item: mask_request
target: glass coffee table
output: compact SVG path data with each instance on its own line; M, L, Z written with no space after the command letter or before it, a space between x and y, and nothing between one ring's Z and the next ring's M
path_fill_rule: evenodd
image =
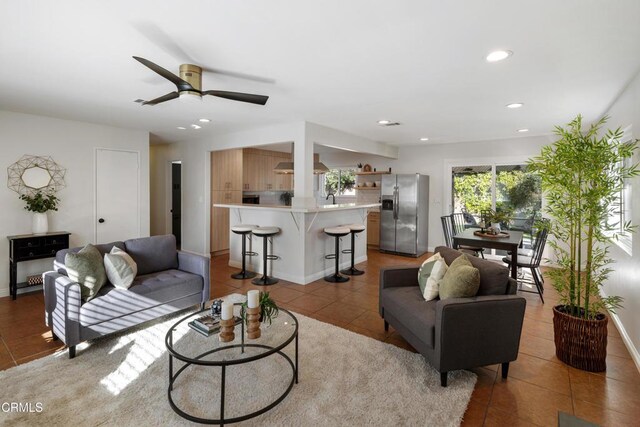
M206 337L189 327L188 323L199 317L209 314L208 309L196 312L182 318L171 327L166 335L165 343L169 354L169 375L168 398L171 408L182 417L194 422L221 425L243 421L260 415L272 409L284 400L298 380L298 322L295 316L287 310L280 308L278 316L269 327L261 326L261 338L249 340L245 337L244 321L234 327L235 340L225 343L221 342L216 333ZM291 368L291 380L284 392L265 406L250 413L225 419L225 375L227 366L247 364L271 356L284 358ZM220 417L216 419L203 418L189 414L178 407L173 398L174 384L180 375L192 366L202 366L220 369ZM193 340L185 339L187 334L195 334L194 339L207 340L203 347L192 346ZM295 343L294 360L283 351L293 340ZM240 304L234 304L234 316L240 316ZM174 372L174 359L185 363Z

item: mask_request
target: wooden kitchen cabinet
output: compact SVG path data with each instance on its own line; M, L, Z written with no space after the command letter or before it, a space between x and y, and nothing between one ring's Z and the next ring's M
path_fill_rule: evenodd
M380 232L380 212L369 212L367 219L367 244L370 246L379 246Z
M211 202L212 206L211 213L211 237L210 235L211 246L210 251L214 253L226 251L229 249L229 240L230 232L229 217L230 209L226 208L219 208L213 207L213 204L242 203L242 191L232 190L227 191L221 190L211 190Z
M211 152L211 189L222 191L241 191L243 188L243 149L232 149L230 150L215 151Z

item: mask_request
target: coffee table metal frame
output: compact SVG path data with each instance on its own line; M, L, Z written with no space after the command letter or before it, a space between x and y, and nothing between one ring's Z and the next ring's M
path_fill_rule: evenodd
M270 410L282 402L292 389L294 384L298 384L298 322L296 317L287 310L280 308L279 310L285 312L292 317L295 322L295 328L290 336L282 343L274 347L262 344L245 343L245 324L241 321L241 343L228 345L206 351L193 358L186 357L178 352L173 348L173 333L180 324L199 314L204 314L210 310L206 309L196 313L192 313L182 318L171 327L166 335L165 342L169 355L169 375L168 398L170 406L176 413L184 418L197 423L223 425L227 423L234 423L244 421L258 416ZM279 354L288 362L292 369L292 379L284 393L267 406L251 413L231 418L224 418L226 370L226 366L238 365L251 362L268 357L274 354ZM220 419L209 419L193 416L178 408L172 397L173 385L180 374L190 365L209 366L216 366L221 368ZM243 354L246 347L269 349L265 352L251 357L234 360L222 360L216 361L202 360L202 358L213 353L238 348ZM293 341L295 341L295 362L286 354L282 350ZM173 358L175 358L186 363L173 374ZM209 339L219 339L212 335ZM241 306L237 302L235 306Z

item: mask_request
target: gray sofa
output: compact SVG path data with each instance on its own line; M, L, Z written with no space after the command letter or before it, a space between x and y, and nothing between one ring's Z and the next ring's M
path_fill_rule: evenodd
M210 286L209 276L210 270L210 260L206 257L177 251L175 237L171 235L134 239L95 246L103 254L108 253L114 245L126 251L137 263L138 275L129 289L119 289L108 283L100 289L98 296L87 302L81 300L80 285L70 280L66 273L64 262L66 253L80 251L80 247L59 251L54 262L55 271L44 273L45 322L51 329L55 339L60 338L69 348L69 358L75 357L75 345L91 339L116 332L182 309L198 304L202 306L209 300Z
M392 325L403 338L424 356L441 375L441 385L446 387L448 371L502 363L502 378L507 378L509 363L517 358L526 302L524 298L516 296L517 282L509 276L509 270L501 264L475 257L469 257L473 266L479 269L481 280L478 296L470 298L455 298L440 300L425 301L420 291L417 278L419 267L396 267L381 269L380 276L379 311L385 322L385 331ZM446 247L437 247L435 251L443 256L448 265L462 253Z

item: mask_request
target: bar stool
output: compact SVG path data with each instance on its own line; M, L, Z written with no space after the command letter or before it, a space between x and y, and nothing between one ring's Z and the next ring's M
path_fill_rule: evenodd
M254 256L259 255L255 252L247 252L246 247L246 241L251 238L251 232L259 226L255 225L243 224L239 224L231 227L231 231L234 233L242 236L242 270L239 272L231 275L231 278L242 280L243 279L247 279L255 277L257 273L251 272L246 270L246 256Z
M278 283L279 280L273 277L268 277L267 272L268 260L275 260L280 258L275 255L268 255L268 240L279 233L281 228L268 226L266 227L259 227L252 230L252 234L258 237L263 237L263 276L252 280L252 284L263 286L272 285Z
M335 254L330 254L325 256L325 259L335 259L335 271L333 275L325 276L324 280L329 282L336 283L341 283L349 281L350 279L339 274L340 243L340 238L349 234L350 234L350 229L346 227L329 227L324 229L324 233L330 236L335 238Z
M366 228L364 225L355 223L341 226L350 229L351 239L351 248L343 250L342 253L347 254L351 254L351 267L340 271L342 273L348 275L361 275L365 272L355 268L354 264L355 256L355 240L356 234L363 232Z

